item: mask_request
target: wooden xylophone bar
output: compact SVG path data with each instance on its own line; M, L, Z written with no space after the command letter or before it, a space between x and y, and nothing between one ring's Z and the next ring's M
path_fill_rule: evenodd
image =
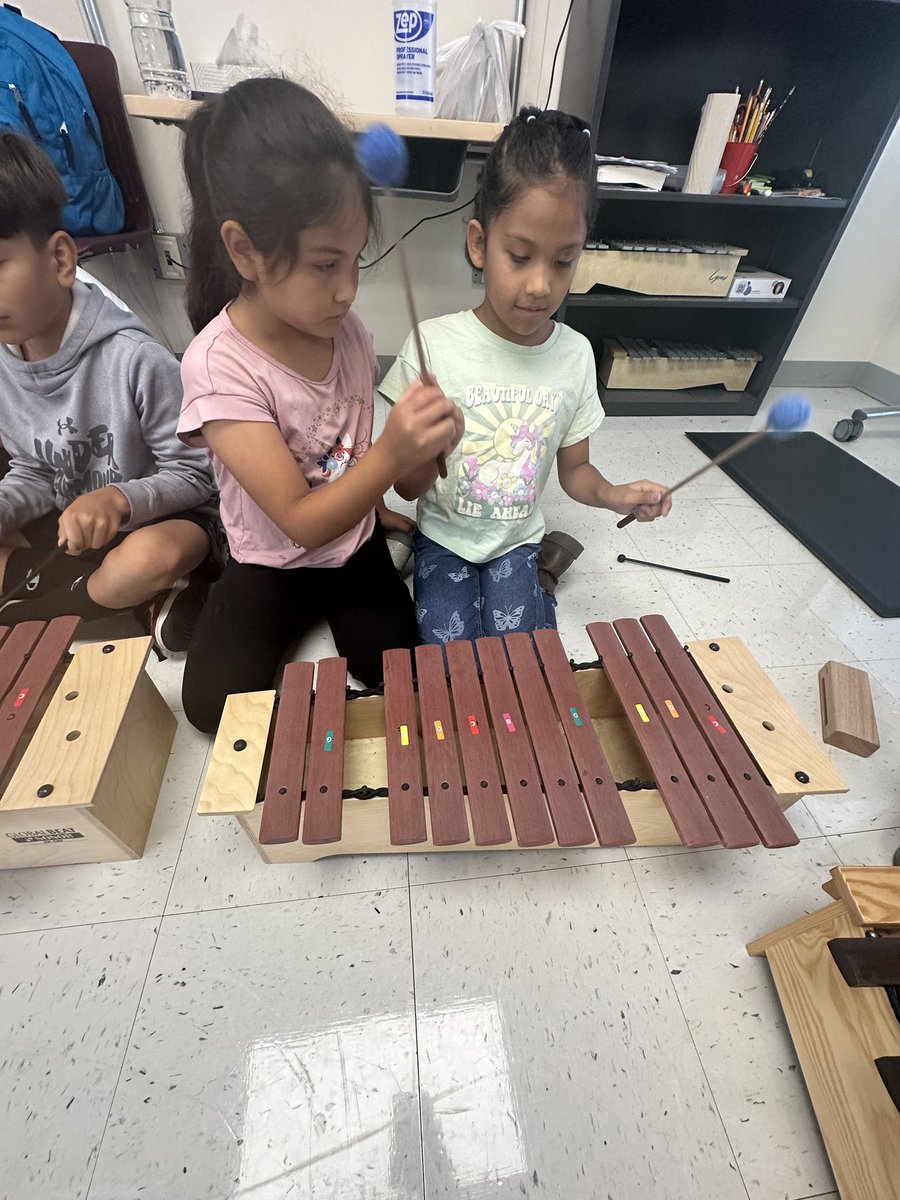
M384 696L345 701L346 665L340 658L321 661L313 704L310 695L312 664L289 665L273 727L274 691L228 698L197 811L238 814L260 848L295 845L297 859L322 856L301 847L322 847L325 854L410 849L521 848L625 845L639 840L632 817L690 846L789 846L798 841L781 808L801 793L795 784L803 777L814 791L846 790L747 651L734 638L708 644L738 687L722 682L721 689L743 703L755 691L760 712L778 721L750 719L740 733L766 729L761 751L771 777L766 779L707 682L720 663L699 668L660 616L587 627L603 665L574 671L555 631L419 647L415 653L416 689L410 651L386 651ZM638 781L619 785L599 735L601 726L612 736L618 762L625 760ZM345 709L355 717L345 737ZM269 737L269 777L262 784ZM355 718L369 712L362 734Z

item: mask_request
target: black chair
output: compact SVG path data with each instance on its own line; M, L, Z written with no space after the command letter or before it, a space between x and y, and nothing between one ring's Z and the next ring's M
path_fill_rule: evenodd
M150 206L130 128L114 55L108 47L97 44L65 41L63 45L78 67L97 115L104 149L109 167L121 190L125 209L125 223L122 233L90 235L74 238L81 257L120 251L143 245L153 234L153 222Z

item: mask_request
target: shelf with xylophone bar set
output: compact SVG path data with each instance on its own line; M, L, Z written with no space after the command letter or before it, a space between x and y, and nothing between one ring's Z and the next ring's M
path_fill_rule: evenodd
M607 845L790 846L799 840L782 811L804 794L846 792L846 785L750 653L736 637L681 645L663 617L649 617L588 625L599 663L573 668L556 631L522 634L385 652L385 694L347 695L345 659L321 660L313 693L313 663L287 664L279 699L273 690L228 696L197 807L198 814L237 817L267 862L300 862L341 854L529 849Z
M900 1200L900 867L834 867L823 889L834 901L747 945L750 956L766 956L842 1200Z
M59 617L49 622L31 621L0 630L0 869L140 859L150 829L177 723L145 670L152 639L143 637L83 645L69 654L81 620L76 617Z

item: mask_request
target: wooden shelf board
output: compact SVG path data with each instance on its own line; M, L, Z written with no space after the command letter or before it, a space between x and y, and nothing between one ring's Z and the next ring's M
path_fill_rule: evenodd
M790 296L780 299L735 300L723 297L667 296L648 295L622 292L591 292L582 294L570 294L565 303L572 307L686 307L715 308L748 311L759 309L798 309L802 301Z
M481 143L490 143L498 137L503 127L500 123L449 120L436 118L399 117L387 114L353 113L338 114L354 132L360 132L377 122L385 124L402 136ZM164 97L130 94L124 97L126 108L130 116L175 124L184 123L196 110L201 102L193 100L176 100Z
M638 189L598 187L595 192L601 201L634 201L642 203L662 203L703 204L762 207L834 209L846 209L850 203L847 199L836 197L815 198L790 196L752 196L716 194L712 195L690 194L674 191L647 191Z

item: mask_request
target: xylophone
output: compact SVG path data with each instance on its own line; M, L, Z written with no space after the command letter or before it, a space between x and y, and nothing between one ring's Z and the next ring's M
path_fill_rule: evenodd
M606 238L603 242L588 242L580 257L570 288L571 293L584 294L597 284L643 294L718 297L728 297L741 258L748 253L744 248L718 243Z
M0 869L135 859L142 856L177 723L144 669L152 642L149 636L80 646L71 657L69 650L81 621L76 617L60 617L46 624L35 620L0 631Z
M573 670L557 633L549 631L429 646L385 652L385 693L346 699L346 660L335 658L320 661L313 695L313 663L287 665L278 704L273 690L231 696L226 703L198 804L198 814L235 814L268 862L307 861L338 854L682 843L688 846L788 846L798 841L782 809L807 792L843 792L847 787L738 638L682 646L663 617L650 616L587 626L600 662Z
M603 339L603 349L598 373L600 380L607 388L680 389L719 384L731 391L740 391L745 388L762 355L754 350L731 346L718 348L706 345L620 337Z
M748 945L750 955L767 957L842 1200L900 1200L900 867L835 867L823 888L835 901Z

